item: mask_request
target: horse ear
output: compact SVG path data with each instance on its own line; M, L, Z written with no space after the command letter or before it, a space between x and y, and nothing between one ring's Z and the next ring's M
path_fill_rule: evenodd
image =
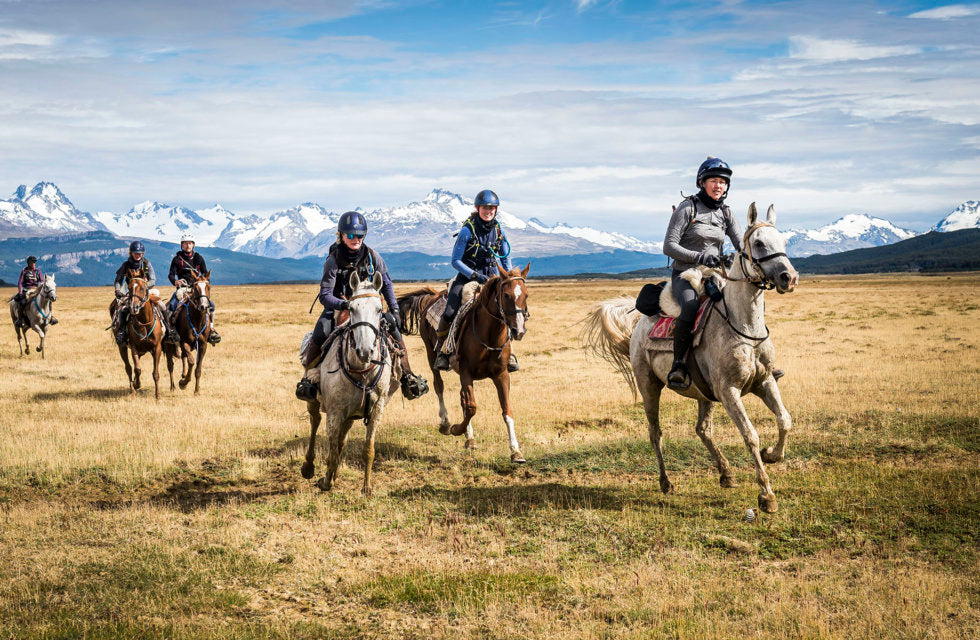
M507 279L508 275L507 271L503 268L499 261L495 263L501 278L502 279Z
M522 277L526 278L530 268L530 261L529 261L526 266L521 272Z
M383 285L383 279L380 272L375 271L374 275L372 279L372 285L375 290L380 291Z
M770 203L769 209L768 207L766 221L771 224L775 225L776 216L775 213L774 205Z
M349 279L349 285L352 290L356 290L360 285L360 277L356 269L351 272Z
M750 227L755 224L758 218L758 213L756 203L752 202L749 207L748 214L748 223Z
M204 278L208 280L210 279L211 273L211 269L204 274Z

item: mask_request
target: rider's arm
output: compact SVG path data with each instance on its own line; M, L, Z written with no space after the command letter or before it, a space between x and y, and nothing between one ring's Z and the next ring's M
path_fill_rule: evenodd
M336 261L332 256L328 256L324 264L323 274L321 279L319 299L322 305L329 310L334 310L341 309L344 301L338 298L333 294L338 270Z
M147 289L155 287L155 273L151 263L144 258L147 268Z
M511 250L511 246L509 240L504 233L502 226L500 229L503 251L505 257L501 258L501 261L505 270L509 271L513 269L512 261L510 256Z
M393 283L387 270L386 265L381 256L376 254L376 268L382 277L382 285L381 292L387 304L390 311L398 313L399 308L393 287Z
M464 264L462 260L467 244L471 236L471 232L468 226L463 226L456 239L452 254L451 263L456 270L467 278L471 278L474 270Z
M678 262L687 263L697 263L699 253L686 249L680 245L680 241L688 225L691 212L691 205L689 199L675 209L668 224L663 246L663 253Z
M125 263L118 269L116 273L116 277L114 281L114 285L115 291L118 294L122 293L125 281L127 270L128 261Z
M736 252L742 250L742 231L738 222L734 215L730 212L732 210L725 208L726 229L726 233L731 241Z
M23 268L19 276L18 283L18 293L23 295L23 284L27 269Z
M168 278L172 285L176 285L177 276L178 276L179 261L179 257L175 256L172 260L169 268Z
M195 268L197 268L201 276L203 276L207 273L207 269L205 261L203 257L199 253L195 253L194 256Z

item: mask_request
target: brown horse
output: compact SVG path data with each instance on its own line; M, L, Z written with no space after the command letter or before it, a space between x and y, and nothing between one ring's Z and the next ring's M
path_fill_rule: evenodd
M461 385L460 393L463 418L460 423L451 426L444 400L444 384L439 371L433 367L439 342L435 329L425 318L426 310L439 299L447 295L447 291L437 292L430 288L416 290L398 298L403 320L402 332L412 333L417 329L425 344L429 365L433 373L434 387L440 406L440 432L445 435L466 435L466 448L475 448L475 441L471 421L477 408L473 384L475 380L490 378L496 387L504 421L508 431L512 462L522 464L525 460L519 449L509 400L510 378L507 368L512 341L522 339L526 331L525 322L528 316L526 277L530 267L529 263L523 270L514 269L508 272L498 265L499 275L493 277L482 286L468 315L462 319L458 330L456 356L452 360L453 369L459 374Z
M155 388L155 398L159 400L159 363L163 348L163 342L165 334L164 321L159 315L157 308L158 297L150 294L147 281L138 270L130 270L127 275L128 294L125 298L112 300L109 311L114 319L116 310L121 304L129 305L129 315L126 322L127 344L117 345L126 369L130 390L133 395L141 386L140 378L141 374L140 357L147 352L153 353L153 376ZM171 354L168 350L167 357L172 389L174 388L173 377L173 364ZM132 353L133 365L129 361L129 352Z
M177 307L173 318L176 331L180 337L182 368L181 378L178 383L182 390L190 383L192 369L195 380L194 394L199 393L202 364L208 347L208 341L212 328L212 319L210 311L210 271L201 275L191 274L189 282L189 294Z

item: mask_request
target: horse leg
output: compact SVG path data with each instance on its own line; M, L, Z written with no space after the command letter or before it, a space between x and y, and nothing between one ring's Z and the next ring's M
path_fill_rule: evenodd
M695 428L696 432L708 450L716 467L720 474L720 485L724 488L732 488L737 484L732 473L729 463L713 439L713 413L714 403L707 400L698 400L698 414L697 423Z
M133 386L133 370L129 360L128 350L126 346L121 345L117 345L121 359L124 363L127 375L128 382L131 394L136 392Z
M22 331L21 327L15 327L16 335L17 333L19 355L22 357L24 355L29 355L29 349L27 345L27 338L26 333ZM24 342L25 346L21 348L21 336L22 332L23 332L24 336Z
M444 435L450 435L450 430L451 424L449 419L444 397L444 382L440 371L435 369L431 369L433 376L433 385L439 404L439 418L440 416L439 429L440 433Z
M463 417L461 422L450 427L450 433L455 436L463 435L467 430L467 428L476 412L477 407L476 402L472 376L468 372L460 371L460 381L461 385L460 394L461 405L463 413Z
M204 340L200 340L197 356L195 369L194 371L195 383L194 394L196 395L199 393L202 363L206 352L208 343Z
M510 377L506 370L502 374L492 379L497 391L498 399L502 412L502 416L507 429L512 463L523 464L526 460L520 451L515 429L514 422L509 402L509 397Z
M161 353L161 342L157 342L154 346L152 353L153 366L152 373L152 377L154 381L155 399L160 400L159 385L159 364ZM162 335L160 339L162 342Z
M36 324L35 329L39 336L39 343L35 350L40 353L43 360L44 358L44 345L46 334L42 326Z
M637 382L637 387L641 395L648 423L648 434L651 445L658 459L660 488L663 494L670 494L674 492L674 487L670 480L665 464L662 448L662 429L659 419L659 407L661 394L664 384L656 377L645 358L638 362L634 363L634 376Z
M782 402L778 386L774 378L770 375L761 385L761 389L754 391L774 414L776 419L778 430L778 440L775 447L767 447L761 453L763 461L770 464L779 462L784 459L785 444L788 433L791 428L791 417Z
M372 470L375 454L375 436L377 420L381 417L376 415L370 418L366 423L366 430L363 455L364 473L364 483L362 489L362 494L369 497L372 493Z
M181 378L178 383L180 388L183 389L189 384L195 363L194 351L189 343L181 343L182 365L182 373Z
M304 463L301 469L301 474L303 478L308 479L312 478L314 474L315 447L316 435L317 431L322 419L319 401L309 401L307 405L311 429L309 443Z
M173 373L174 369L174 356L169 347L165 352L167 363L168 371L170 382L170 390L174 391L176 388L174 381Z
M335 413L333 416L328 416L329 426L329 436L326 474L317 483L318 488L325 492L330 490L336 478L341 460L347 433L353 423L352 418L338 418Z
M133 380L131 386L134 393L141 388L141 384L140 379L141 375L140 356L135 348L130 349L131 355L133 362Z
M758 434L748 417L741 400L741 390L733 387L724 387L719 395L721 402L741 433L746 446L755 463L757 480L760 487L760 493L758 497L759 508L766 513L773 513L777 511L778 505L761 457Z

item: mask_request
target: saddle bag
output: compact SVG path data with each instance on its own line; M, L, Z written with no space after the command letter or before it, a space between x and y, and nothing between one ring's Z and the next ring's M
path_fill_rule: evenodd
M636 299L635 308L641 313L648 316L657 316L660 312L660 295L667 281L663 281L655 284L649 283L644 285Z

